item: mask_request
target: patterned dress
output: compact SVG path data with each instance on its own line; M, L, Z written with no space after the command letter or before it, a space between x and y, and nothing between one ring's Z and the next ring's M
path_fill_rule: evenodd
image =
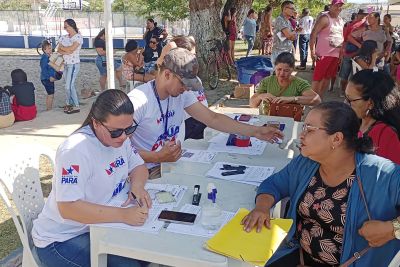
M346 219L346 213L348 194L355 177L354 172L344 181L336 187L330 187L324 184L318 170L315 175L311 180L304 194L300 199L298 207L298 212L299 216L298 220L297 231L302 249L307 254L318 264L315 265L339 266L343 242L344 227Z

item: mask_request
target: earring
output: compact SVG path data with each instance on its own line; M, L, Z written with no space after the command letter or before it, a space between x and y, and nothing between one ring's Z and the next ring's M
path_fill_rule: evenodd
M335 148L334 146L331 147L333 151Z
M371 109L367 109L366 114L365 112L365 116L369 116L370 110Z

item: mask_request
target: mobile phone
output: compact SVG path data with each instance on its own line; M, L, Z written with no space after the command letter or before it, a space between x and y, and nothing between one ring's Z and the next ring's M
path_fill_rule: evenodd
M238 120L241 121L246 122L250 121L251 117L251 115L244 114L240 115L240 116Z
M197 215L195 214L180 212L175 211L163 210L158 217L158 220L173 223L190 224L194 224L195 220Z

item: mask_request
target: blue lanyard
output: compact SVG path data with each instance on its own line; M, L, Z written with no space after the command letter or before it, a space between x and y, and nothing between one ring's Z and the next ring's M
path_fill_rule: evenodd
M161 115L161 118L164 124L164 128L163 139L166 140L168 136L168 122L169 104L169 100L170 98L168 96L167 109L165 115L164 113L161 104L160 98L158 93L156 89L155 80L153 80L152 83L153 91L155 96L157 100Z

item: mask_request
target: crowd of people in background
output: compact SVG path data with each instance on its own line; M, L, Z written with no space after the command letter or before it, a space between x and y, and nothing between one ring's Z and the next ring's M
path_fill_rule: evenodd
M246 58L251 56L256 40L260 40L259 53L268 56L274 68L274 73L259 82L256 93L250 98L250 107L260 107L261 115L264 103L293 104L313 107L304 119L304 124L299 137L301 154L281 170L262 183L257 192L255 208L242 221L245 231L270 225L270 210L276 202L286 197L292 199L286 215L295 222L286 239L294 245L280 247L265 266L336 266L356 262L363 266L386 265L400 248L399 192L400 158L400 49L394 45L391 17L388 13L381 22L381 13L359 9L347 23L340 17L345 0L333 0L314 19L308 7L297 13L294 1L282 1L279 15L273 20L271 5L258 14L253 8L249 10L243 22L243 35L247 43ZM204 130L207 126L223 132L255 137L273 143L283 137L283 132L273 127L245 124L209 109L202 80L197 76L199 67L196 51L196 41L193 36L171 36L152 19L147 19L144 37L145 46L141 48L136 40L129 40L125 46L125 53L113 63L120 90L106 90L107 70L105 31L101 30L94 40L93 45L97 54L95 62L100 74L99 80L101 91L81 127L65 140L57 152L55 180L60 182L62 166L72 166L78 162L82 167L80 178L93 186L63 185L56 183L42 212L34 223L32 234L36 253L44 266L56 266L67 262L83 266L90 266L90 237L87 231L88 224L103 222L122 222L133 225L142 225L148 217L148 210L152 205L144 186L148 179L160 177L160 164L164 162L176 162L182 155L181 139L204 139ZM52 110L55 87L54 82L64 76L66 97L64 112L69 115L80 111L76 80L80 67L80 51L83 39L74 20L68 19L63 23L66 34L60 38L56 51L63 57L64 70L52 67L52 49L48 42L43 42L40 63L40 79L47 93L46 110ZM14 121L31 120L36 117L35 88L22 69L11 71L12 85L0 89L0 128L10 126ZM231 65L235 63L235 45L241 25L238 25L238 10L233 6L220 17ZM110 196L118 193L127 176L131 192L143 206L123 209L104 206ZM111 180L95 166L112 162L117 154L126 159L128 164ZM341 79L340 86L343 102L324 101L325 91L331 89L338 74ZM121 257L108 256L111 263L145 267L146 263ZM293 75L295 70L306 71L309 57L312 61L312 83ZM295 52L300 54L300 65L296 66ZM130 92L126 95L126 81L130 83ZM366 247L368 252L362 257L357 257ZM93 153L100 156L95 159L95 165L91 160ZM134 201L129 193L126 204ZM53 249L55 243L60 250Z

